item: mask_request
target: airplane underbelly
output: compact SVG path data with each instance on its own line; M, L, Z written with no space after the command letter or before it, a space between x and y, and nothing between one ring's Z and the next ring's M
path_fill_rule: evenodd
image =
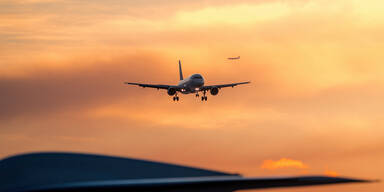
M192 85L187 89L188 93L195 93L203 86L196 85Z
M194 93L194 88L190 87L185 87L185 88L181 90L181 93L185 94Z
M199 82L190 82L186 84L184 84L184 87L180 92L184 94L194 93L198 92L196 91L203 86L203 83Z

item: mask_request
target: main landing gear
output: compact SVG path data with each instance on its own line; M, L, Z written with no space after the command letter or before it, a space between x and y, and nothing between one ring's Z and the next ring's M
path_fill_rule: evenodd
M206 91L204 89L203 93L203 96L201 98L202 101L207 101ZM196 96L198 97L198 93Z
M173 101L179 101L179 96L178 98L177 92L173 98Z

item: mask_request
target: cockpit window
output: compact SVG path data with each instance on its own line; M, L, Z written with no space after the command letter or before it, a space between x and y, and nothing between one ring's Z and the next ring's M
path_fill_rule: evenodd
M192 79L202 79L202 76L198 74L196 74L192 76Z

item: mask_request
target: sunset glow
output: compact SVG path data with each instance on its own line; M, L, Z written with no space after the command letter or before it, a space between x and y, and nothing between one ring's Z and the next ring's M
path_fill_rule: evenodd
M282 159L276 161L272 160L265 160L261 166L261 169L266 169L270 170L281 169L291 168L298 169L306 169L309 167L303 163L303 162L286 158L282 158Z
M0 158L20 153L40 151L73 151L142 158L238 173L251 176L308 175L352 176L370 179L382 179L384 171L384 120L383 116L384 100L384 2L379 0L320 0L316 1L300 0L285 1L277 0L198 1L172 0L125 1L57 0L3 0L0 4ZM208 102L202 102L193 95L180 95L180 103L173 102L164 90L124 86L125 81L144 83L178 84L178 59L183 63L184 76L201 73L207 85L247 81L253 82L247 85L223 89L215 96L208 94ZM384 190L384 184L353 185L278 190L274 191L297 191L380 192ZM237 61L226 58L241 56Z

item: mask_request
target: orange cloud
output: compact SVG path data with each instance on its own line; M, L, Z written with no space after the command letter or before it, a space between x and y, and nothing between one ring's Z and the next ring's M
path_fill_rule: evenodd
M302 161L290 159L288 158L281 158L281 159L276 161L272 160L265 160L261 166L261 169L265 169L272 170L289 168L302 169L306 169L309 167L302 162Z
M324 171L324 175L332 177L336 177L340 175L338 172L332 171L327 169Z
M145 158L250 175L295 174L317 173L337 176L335 172L321 166L327 163L337 170L340 165L352 175L380 174L384 172L380 165L383 158L384 136L382 113L384 106L384 69L382 53L383 48L384 16L382 12L382 1L336 1L330 5L328 1L288 1L270 0L204 1L109 1L7 0L0 3L0 143L0 157L21 152L48 150L77 151ZM231 89L222 89L217 97L209 96L209 102L200 102L192 95L183 95L180 102L174 103L164 90L143 89L122 85L123 81L172 84L177 83L177 59L182 59L185 74L202 73L208 85L251 80L252 84ZM309 167L301 161L284 158L268 159L281 154L285 157L294 157L311 160ZM368 163L362 173L357 165L363 158ZM232 63L224 58L241 55L241 60ZM267 160L255 166L253 162L257 159ZM313 159L313 151L317 152L320 159ZM295 151L288 151L280 146L286 146Z

